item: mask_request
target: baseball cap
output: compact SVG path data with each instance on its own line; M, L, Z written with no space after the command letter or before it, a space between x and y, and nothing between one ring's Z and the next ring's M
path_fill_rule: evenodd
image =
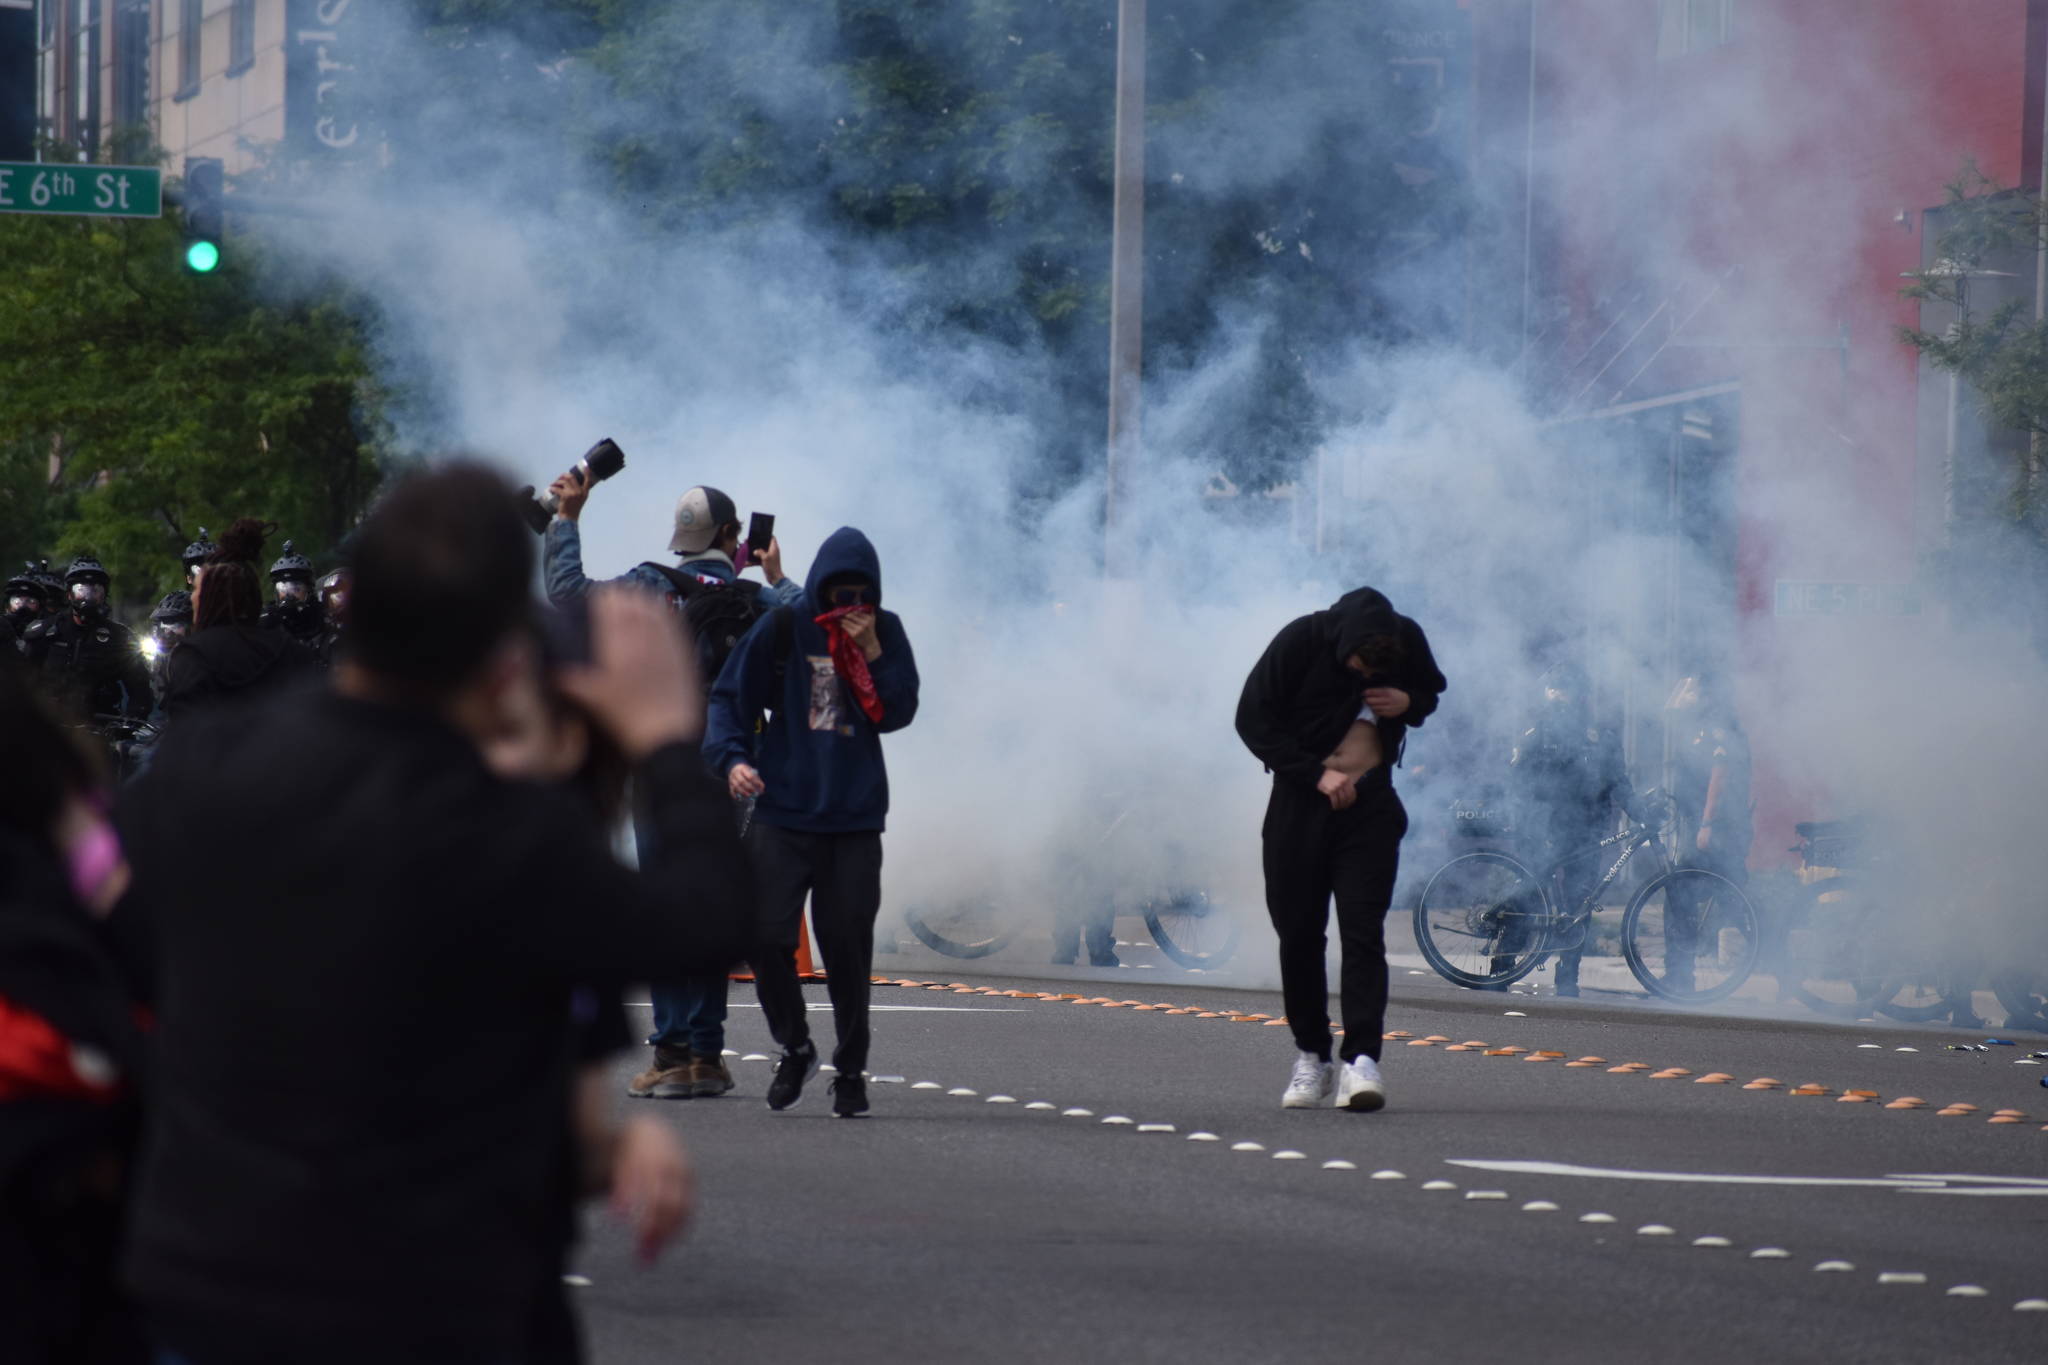
M677 502L674 517L675 530L669 548L672 553L699 555L710 549L714 543L720 527L738 522L739 518L733 500L721 491L705 485L687 490Z

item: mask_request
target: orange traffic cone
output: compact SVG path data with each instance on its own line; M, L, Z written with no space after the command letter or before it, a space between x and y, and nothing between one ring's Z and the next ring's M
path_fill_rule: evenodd
M825 974L814 965L811 951L807 915L800 920L800 931L796 957L797 974L801 981L825 981ZM755 979L752 971L743 969L733 972L730 979L736 981L751 982Z

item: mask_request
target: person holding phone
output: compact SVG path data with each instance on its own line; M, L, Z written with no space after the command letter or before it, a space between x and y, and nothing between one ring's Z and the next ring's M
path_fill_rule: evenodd
M1262 834L1267 906L1277 933L1286 1016L1299 1052L1281 1102L1284 1108L1316 1107L1329 1102L1359 1113L1382 1108L1386 1091L1378 1068L1388 987L1384 931L1408 817L1393 787L1391 769L1400 763L1407 729L1431 716L1446 685L1421 628L1372 588L1361 588L1281 629L1253 668L1242 692L1235 725L1243 742L1274 776ZM1342 953L1340 990L1344 1031L1341 1068L1332 1061L1326 963L1327 927L1334 896Z
M689 488L677 502L669 551L681 557L675 567L648 560L614 580L664 595L687 618L696 644L702 688L708 691L739 639L771 608L803 600L804 587L783 575L781 551L772 534L773 517L766 518L769 534L760 539L757 560L769 583L765 587L739 579L750 557L733 499L715 487ZM628 1082L628 1094L637 1098L684 1099L721 1096L735 1086L723 1057L728 1006L728 978L723 973L650 985L653 1025L651 1063ZM583 568L579 518L594 485L578 468L559 476L549 488L557 509L544 535L545 586L550 601L558 606L588 593L592 585ZM641 860L649 859L648 831L636 822L636 839Z

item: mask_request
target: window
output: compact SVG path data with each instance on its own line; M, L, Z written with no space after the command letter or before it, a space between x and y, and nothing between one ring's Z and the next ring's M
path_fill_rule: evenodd
M59 104L62 88L61 46L59 41L62 0L40 0L37 33L37 130L40 137L55 138L59 136L60 110Z
M229 75L238 75L254 64L254 49L255 7L254 0L233 0L230 18L230 58L227 70Z
M201 78L201 30L203 15L203 0L179 0L178 57L179 82L175 98L186 99L197 93Z
M1657 55L1661 61L1727 44L1733 39L1735 0L1659 0L1659 27Z
M138 127L148 122L150 14L149 0L116 0L113 39L113 125L122 128Z

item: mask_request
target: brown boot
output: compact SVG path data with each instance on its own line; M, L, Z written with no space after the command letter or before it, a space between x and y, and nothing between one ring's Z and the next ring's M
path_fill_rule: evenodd
M657 1046L649 1067L633 1077L628 1086L628 1095L638 1098L690 1098L694 1092L690 1086L690 1077L695 1058L687 1049L673 1049Z
M691 1093L694 1097L713 1097L725 1094L734 1088L734 1079L721 1057L697 1055L693 1057L688 1074Z

